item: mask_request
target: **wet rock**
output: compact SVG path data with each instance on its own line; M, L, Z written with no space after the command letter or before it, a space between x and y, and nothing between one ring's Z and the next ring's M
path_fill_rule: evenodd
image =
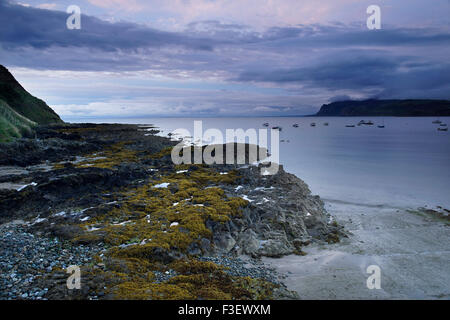
M59 238L69 240L74 238L82 234L83 233L83 229L81 227L73 225L58 225L54 226L51 226L49 230L51 234Z
M47 160L50 168L57 162L56 169L37 171L25 168L18 174L9 174L0 177L0 183L7 182L28 184L32 182L36 184L21 191L13 190L0 190L0 222L21 218L26 221L19 227L11 225L0 230L0 237L7 239L0 251L0 286L10 288L2 297L19 298L26 293L26 299L107 299L111 297L105 287L115 279L105 279L109 270L119 273L133 273L132 266L119 259L105 259L102 264L92 260L93 256L103 251L102 243L108 236L107 224L117 224L115 215L103 220L112 210L126 220L140 219L148 204L144 201L133 202L132 210L125 211L129 197L124 190L141 186L173 174L175 169L169 155L156 159L151 155L174 143L162 137L145 136L133 126L123 125L100 126L85 124L67 126L64 133L57 127L38 129L39 141L19 141L14 145L0 146L0 155L19 150L29 152L26 156L14 161L9 155L4 163L29 165ZM231 275L265 279L277 284L279 276L261 265L246 266L236 255L243 254L257 258L264 256L274 257L301 252L301 248L312 241L337 241L339 234L339 226L332 225L319 197L313 196L305 183L293 175L286 173L281 166L278 173L272 176L262 176L260 168L253 166L213 166L220 174L236 168L240 177L237 183L216 185L229 197L241 197L249 201L248 206L225 222L208 220L205 225L211 232L211 238L195 239L184 252L171 243L170 247L138 248L134 252L139 258L161 267L188 256L196 256L199 260L210 254L213 262L227 267L227 272ZM126 141L126 149L138 151L139 156L130 160L119 160L108 166L76 166L86 153L102 151L102 147ZM70 265L80 265L88 275L83 281L82 290L70 291L66 286L67 274L63 271ZM172 270L153 270L157 282L167 281L177 274ZM183 191L177 183L169 183L168 190L172 193ZM188 177L203 167L191 166L184 174ZM88 232L81 223L85 221L95 221ZM179 230L183 235L191 233L189 229L179 226ZM129 247L130 243L120 243L121 249ZM279 296L290 296L280 288ZM164 221L163 230L169 226Z
M227 233L215 233L214 236L214 242L215 246L226 252L227 252L231 251L234 247L236 243L236 241L232 236L231 234Z
M187 253L192 256L197 256L203 253L200 247L197 243L192 243L187 249Z
M234 217L231 221L224 224L216 223L209 223L208 226L214 234L214 245L218 252L228 252L233 251L239 254L247 254L253 256L263 256L276 257L296 253L304 246L315 240L322 241L330 240L329 234L334 234L333 239L339 238L339 228L328 223L329 217L320 198L312 195L308 187L302 180L291 174L285 172L281 165L278 173L271 176L262 176L258 167L239 168L239 173L242 177L239 182L240 188L223 186L229 196L239 196L249 200L249 206L243 210L242 216Z
M200 241L200 246L203 252L206 253L210 252L211 250L211 244L210 240L206 239L207 238L202 238Z

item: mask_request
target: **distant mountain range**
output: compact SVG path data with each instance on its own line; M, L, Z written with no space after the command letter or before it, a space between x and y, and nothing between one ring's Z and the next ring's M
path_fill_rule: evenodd
M408 116L412 117L425 116L450 116L450 101L446 100L416 100L412 99L404 100L381 100L369 99L371 100L357 101L352 100L335 102L328 104L324 104L316 115L317 116Z
M0 142L5 142L13 139L32 135L33 127L40 124L62 123L63 122L57 114L43 101L33 96L24 89L8 70L5 66L0 65Z

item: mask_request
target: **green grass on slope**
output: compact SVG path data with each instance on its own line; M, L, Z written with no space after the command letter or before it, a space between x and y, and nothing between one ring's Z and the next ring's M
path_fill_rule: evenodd
M25 117L39 124L61 123L62 121L56 113L43 101L33 96L25 90L9 71L6 67L0 65L0 100L2 100L8 104L10 108Z
M43 101L31 95L19 85L8 83L0 83L0 99L8 103L10 107L25 117L37 123L41 124L58 123L62 121L56 113Z
M33 128L36 124L36 123L24 117L15 111L4 101L0 100L0 142L9 142L15 138L19 138L23 136L30 136L33 132Z

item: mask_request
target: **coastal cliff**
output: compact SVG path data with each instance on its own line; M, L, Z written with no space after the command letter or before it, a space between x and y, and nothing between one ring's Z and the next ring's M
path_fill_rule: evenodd
M416 117L431 116L435 117L440 116L450 116L450 101L446 100L415 100L411 99L405 100L383 100L369 99L371 100L356 101L352 100L344 101L340 101L322 105L319 111L315 116L395 116L399 117L403 116L408 117Z
M25 90L8 70L5 66L0 65L0 142L10 141L15 138L19 138L23 136L29 137L33 136L35 126L40 124L61 123L63 122L57 114L43 101L33 96Z

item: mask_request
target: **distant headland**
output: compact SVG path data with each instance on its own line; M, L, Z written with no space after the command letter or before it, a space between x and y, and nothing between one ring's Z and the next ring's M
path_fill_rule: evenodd
M402 100L385 100L369 99L371 100L356 101L354 100L340 101L322 105L319 111L315 116L400 116L416 117L431 116L450 116L450 101L446 100L416 100L412 99Z

